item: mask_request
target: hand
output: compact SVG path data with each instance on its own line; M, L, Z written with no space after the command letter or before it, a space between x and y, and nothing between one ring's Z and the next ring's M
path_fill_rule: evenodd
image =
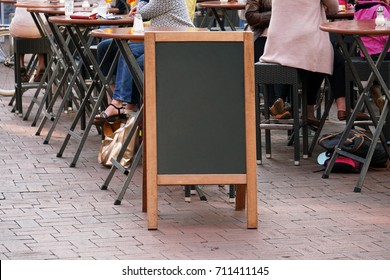
M137 6L136 6L132 8L131 9L129 13L129 16L131 16L135 15L137 10Z

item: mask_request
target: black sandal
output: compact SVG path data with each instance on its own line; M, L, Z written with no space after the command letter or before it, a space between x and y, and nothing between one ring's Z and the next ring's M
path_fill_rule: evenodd
M106 112L104 111L99 114L99 117L95 117L94 121L94 125L102 126L105 122L113 123L119 120L126 120L127 118L127 114L119 112L125 107L118 107L113 104L108 105L113 107L118 110L118 114L108 116Z

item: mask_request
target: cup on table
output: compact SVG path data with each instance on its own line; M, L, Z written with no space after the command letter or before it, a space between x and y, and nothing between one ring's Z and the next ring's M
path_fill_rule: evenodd
M136 33L140 33L144 32L144 27L143 20L141 14L137 13L134 16L133 28L133 32Z
M74 0L65 0L64 4L65 12L65 16L66 18L70 18L70 15L72 15L74 11Z
M107 15L108 11L107 5L100 5L93 10L100 16L104 18Z
M228 3L228 0L220 0L220 2L226 4L224 3Z

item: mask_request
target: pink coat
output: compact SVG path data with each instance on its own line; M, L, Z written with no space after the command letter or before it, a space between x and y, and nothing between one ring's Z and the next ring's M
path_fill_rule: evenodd
M338 12L338 0L294 0L290 1L282 0L272 0L272 13L268 33L267 41L263 55L260 59L260 61L276 63L287 66L308 70L308 71L332 74L333 70L333 47L329 38L329 33L321 31L319 28L320 24L326 22L325 6L327 6L327 13L334 14Z

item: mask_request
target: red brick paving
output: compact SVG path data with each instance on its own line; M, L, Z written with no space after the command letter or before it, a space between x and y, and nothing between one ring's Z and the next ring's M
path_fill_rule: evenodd
M41 136L35 136L36 128L31 127L31 120L25 121L11 112L8 104L10 97L0 96L0 199L0 259L233 259L390 259L390 173L386 170L369 170L361 193L354 193L353 188L358 176L354 174L331 174L329 179L322 179L320 169L316 162L316 157L322 150L317 147L312 158L301 161L301 166L293 166L293 148L286 146L286 133L273 133L273 159L263 159L263 165L258 166L258 188L259 226L257 230L247 230L245 212L235 212L233 204L228 203L227 190L214 186L203 187L209 201L201 201L193 195L191 203L184 202L184 194L181 187L159 189L159 230L147 231L146 214L141 211L141 169L137 173L120 206L113 204L126 178L117 171L107 191L99 189L110 171L96 162L101 139L96 130L92 130L75 168L69 167L77 143L71 141L62 158L55 157L74 113L64 114L48 145L42 144L48 128L43 129ZM0 84L4 88L12 88L12 70L0 65ZM326 124L325 131L339 131L344 125L331 119ZM28 91L23 99L26 107L33 94Z

